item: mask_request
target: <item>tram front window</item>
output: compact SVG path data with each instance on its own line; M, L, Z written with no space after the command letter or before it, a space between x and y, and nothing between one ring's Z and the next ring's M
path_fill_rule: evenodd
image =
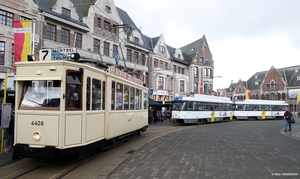
M172 106L172 110L176 111L177 109L177 111L184 110L186 107L186 102L180 101L175 101L177 102L173 102Z
M60 105L60 101L61 81L59 80L52 81L46 80L38 80L36 81L24 81L23 86L23 90L21 98L21 107L59 107Z

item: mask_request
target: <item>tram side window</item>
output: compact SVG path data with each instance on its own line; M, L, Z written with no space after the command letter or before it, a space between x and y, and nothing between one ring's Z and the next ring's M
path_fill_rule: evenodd
M91 83L91 79L89 76L87 79L87 83L86 87L87 91L86 96L86 110L90 110L91 106L90 108L91 100L90 102L91 98L91 87L90 89Z
M61 88L61 81L59 80L52 80L54 81L46 80L36 80L34 81L24 81L23 84L23 90L21 98L21 107L54 107L58 108L60 106Z
M123 84L117 82L117 83L116 87L117 85L116 98L116 110L122 110L123 102Z
M147 109L148 105L147 106L148 102L148 93L144 93L144 108L142 109Z
M193 109L193 102L188 101L187 104L187 111L192 111Z
M105 110L105 81L103 81L102 86L102 93L101 97L103 98L101 98L102 104L102 109Z
M246 107L246 111L253 111L253 105L247 104Z
M136 89L135 103L135 107L136 105L135 109L138 110L140 109L140 90L138 89Z
M116 87L115 84L116 84L113 80L112 82L112 87L111 85L112 90L111 97L111 110L115 110L115 103L116 105L115 100Z
M130 106L131 108L131 103L129 103L129 86L125 85L124 86L124 110L129 110L129 104Z
M253 111L258 111L259 109L259 105L252 105L253 107Z
M131 87L130 90L130 110L133 110L134 108L134 104L135 100L134 102L135 94L135 88Z
M66 109L81 109L82 99L82 73L80 72L67 72L67 76L66 93Z
M101 80L93 79L92 82L92 110L100 110L101 108Z

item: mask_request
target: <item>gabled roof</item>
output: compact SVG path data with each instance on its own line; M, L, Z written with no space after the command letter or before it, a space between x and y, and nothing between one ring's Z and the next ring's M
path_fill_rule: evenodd
M185 61L189 63L190 64L196 55L198 51L199 47L200 46L202 42L202 38L200 39L199 39L187 45L180 48L183 54Z
M73 19L71 17L65 16L61 14L55 12L50 9L56 4L57 0L33 0L35 4L39 7L39 9L43 11L53 15L67 20L73 22L82 26L89 27L84 23L82 22L82 18L87 16L90 6L94 4L97 1L95 0L69 0L73 3L77 13L79 17L79 20Z
M300 65L296 66L294 66L276 69L275 67L275 69L284 81L286 82L286 86L289 87L299 87L300 85L300 80L297 80L297 76L300 76ZM269 70L267 71L256 72L250 79L248 79L247 83L249 87L249 89L254 90L259 90L260 88L261 83L265 78ZM255 84L256 82L257 84L257 85Z
M133 45L148 49L151 49L152 47L151 39L143 34L141 32L137 27L133 21L127 13L127 12L117 7L116 6L119 16L123 22L123 25L126 25L123 28L123 29L125 33L127 32L132 33L129 31L135 30L139 31L141 35L142 39L144 45L141 45L140 43L129 40L127 40L127 42L133 44Z
M176 50L177 49L168 45L166 45L167 47L168 53L169 51L170 58L173 58L174 56L174 54Z

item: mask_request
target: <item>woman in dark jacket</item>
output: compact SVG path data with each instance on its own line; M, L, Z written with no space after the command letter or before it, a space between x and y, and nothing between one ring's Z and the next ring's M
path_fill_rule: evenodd
M289 110L289 109L287 106L285 113L284 112L285 126L285 132L286 132L288 127L289 127L288 131L291 131L291 123L289 121L291 120L292 114Z

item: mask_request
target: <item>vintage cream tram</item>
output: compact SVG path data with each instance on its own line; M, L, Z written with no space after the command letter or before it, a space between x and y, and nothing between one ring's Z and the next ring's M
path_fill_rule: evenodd
M98 149L103 150L109 146L117 142L139 134L147 130L148 124L148 88L144 87L141 80L134 77L114 67L107 67L91 61L86 61L83 63L68 61L36 61L32 62L22 62L16 63L16 75L15 79L16 85L14 149L13 158L23 157L36 158L44 160L75 154L80 154L88 152L93 152Z

